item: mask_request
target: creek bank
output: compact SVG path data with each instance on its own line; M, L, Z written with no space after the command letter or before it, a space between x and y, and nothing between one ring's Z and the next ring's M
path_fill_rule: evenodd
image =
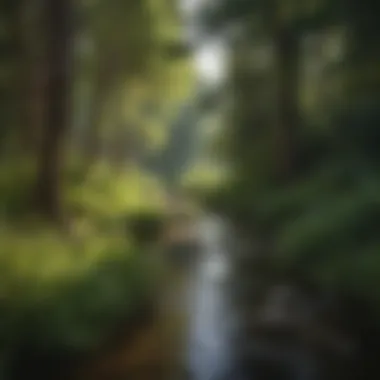
M253 226L242 228L241 223L236 223L236 233L239 237L236 241L233 268L235 280L231 285L234 289L235 308L239 311L241 322L240 330L235 337L235 344L238 349L239 367L238 374L251 374L256 379L285 379L348 380L376 379L380 373L376 358L380 357L380 325L376 317L376 313L371 304L343 288L322 287L318 282L306 276L301 269L293 270L280 268L272 245L255 237Z

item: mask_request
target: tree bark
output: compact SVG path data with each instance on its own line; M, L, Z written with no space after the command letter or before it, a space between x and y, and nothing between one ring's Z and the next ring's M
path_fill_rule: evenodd
M299 122L299 101L298 97L299 93L299 39L292 29L286 26L284 27L276 27L274 35L274 50L277 79L276 123L275 134L275 149L277 156L276 162L278 179L282 181L287 181L291 179L295 173L296 165L296 141Z
M21 43L23 64L21 77L22 81L21 90L22 102L21 131L22 145L26 153L30 153L35 156L40 150L41 146L41 138L43 119L45 78L45 69L46 63L43 56L43 49L44 47L42 42L43 32L41 25L41 1L37 0L23 1L20 5L20 37Z
M72 7L71 0L45 0L43 5L46 39L46 77L44 122L42 128L42 137L37 178L37 211L42 215L53 221L60 220L62 211L60 191L61 187L61 171L64 160L64 142L68 128L68 118L69 114L68 103L70 90L69 85L70 81L71 45L71 17Z

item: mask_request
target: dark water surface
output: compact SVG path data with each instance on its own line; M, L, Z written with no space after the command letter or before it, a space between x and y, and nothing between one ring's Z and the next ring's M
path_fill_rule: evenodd
M234 235L230 226L217 216L209 215L198 222L196 234L199 242L199 255L189 282L189 312L188 335L185 360L189 378L195 380L318 380L322 378L319 373L319 365L314 354L308 351L307 346L300 344L289 335L282 344L275 340L253 338L254 334L249 334L247 327L250 323L249 306L254 303L255 281L254 275L248 267L245 275L235 269L237 261L242 261L241 252L233 241ZM280 300L289 298L286 287L279 287L275 292L273 305L266 311L268 320L273 319L271 326L276 326L276 317L285 318L281 314L285 308ZM297 311L293 315L301 315L303 319L311 309L308 304L304 302L303 310L296 305ZM251 283L244 286L244 282ZM288 333L287 328L283 330Z

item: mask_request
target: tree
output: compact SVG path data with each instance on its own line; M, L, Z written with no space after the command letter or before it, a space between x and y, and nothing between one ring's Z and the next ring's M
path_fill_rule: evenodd
M298 42L312 32L328 36L332 27L340 28L347 38L338 42L340 52L335 62L329 62L319 54L326 69L319 72L318 77L327 91L332 84L324 77L329 71L338 84L336 94L328 108L317 108L312 115L304 112L302 124L297 122L297 137L292 148L298 155L296 176L288 177L286 182L272 181L268 156L277 157L276 144L271 145L273 136L259 134L262 119L264 132L270 131L270 122L259 114L266 106L270 111L270 97L266 97L263 90L268 82L264 75L271 69L258 71L252 64L244 65L242 61L249 59L247 46L252 45L263 34L277 47L276 62L289 67L282 71L279 79L283 79L282 92L278 92L277 109L287 94L294 101L298 81L302 78L299 70L295 70L302 61L291 61L289 57L295 58L295 49L286 40L280 43L284 36L269 34L276 30L276 23L265 23L270 28L257 27L255 34L247 34L251 14L262 20L272 14L273 9L260 7L262 2L240 1L229 3L231 7L228 11L224 8L225 15L235 17L246 27L243 32L248 42L243 48L232 50L233 69L231 81L234 88L234 107L230 133L237 138L230 138L235 148L233 158L238 162L235 178L224 201L239 215L246 214L260 236L268 236L274 244L275 259L271 264L273 268L284 270L291 269L331 289L337 289L366 298L377 308L380 303L380 296L373 291L378 285L380 267L378 263L379 241L375 231L380 219L377 203L379 156L374 142L379 138L379 115L380 88L378 76L379 50L375 41L379 33L376 17L378 6L376 2L316 2L319 10L288 19L287 23L278 25L293 33ZM299 11L303 4L294 1L294 10ZM253 100L247 96L250 91L257 95ZM324 113L322 121L314 116L318 113ZM282 44L289 46L280 52ZM301 103L297 100L297 107L301 108ZM247 134L255 129L257 133ZM287 71L288 77L282 76Z
M300 87L301 49L305 36L312 32L320 30L331 22L332 17L336 12L337 5L321 0L302 2L288 0L284 1L272 0L268 1L254 0L223 0L207 6L203 11L203 18L206 25L206 32L217 32L224 29L234 31L245 41L245 51L238 53L247 56L264 45L272 49L272 62L266 63L272 67L272 78L269 85L273 87L273 95L272 120L266 120L267 128L271 129L275 177L281 182L288 182L298 172L297 151L297 142L301 125L299 93ZM257 128L254 124L245 126L250 129ZM235 93L239 92L238 87Z
M39 159L36 190L38 211L50 219L58 221L61 217L62 207L60 194L61 188L61 172L64 161L65 151L65 139L67 135L69 125L68 121L69 111L68 107L70 92L72 55L73 19L73 6L70 0L59 0L55 1L45 0L43 4L43 13L46 28L45 32L46 40L46 75L45 110L43 122L41 151Z
M171 68L178 67L178 62L183 60L187 53L186 47L179 38L178 19L175 1L154 1L144 0L136 2L131 0L122 2L114 0L110 1L101 0L95 3L90 3L84 10L84 29L95 45L95 53L90 59L93 73L92 88L92 103L84 138L90 162L96 160L103 144L102 138L106 124L113 124L123 126L134 124L129 120L125 120L123 98L130 88L134 86L137 81L149 88L151 98L158 103L162 103L162 92L168 88L168 74ZM124 131L117 131L115 137L119 136ZM184 79L189 75L185 72Z

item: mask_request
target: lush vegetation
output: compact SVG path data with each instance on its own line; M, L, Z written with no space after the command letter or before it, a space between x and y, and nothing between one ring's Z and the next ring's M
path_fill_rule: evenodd
M379 139L379 78L378 74L379 52L374 41L379 29L375 15L378 6L369 1L326 2L256 1L233 1L225 0L217 7L209 7L202 13L210 33L218 33L226 26L239 26L230 48L231 52L228 99L232 99L233 106L225 111L226 124L223 133L223 150L233 165L233 178L230 185L216 191L210 202L250 227L251 235L258 239L269 239L274 245L274 265L292 273L296 272L329 289L339 289L367 300L377 309L380 305L379 283L380 261L380 250L377 228L380 219L378 191L380 182L378 154L375 147Z
M156 242L165 220L165 189L158 176L146 170L145 159L165 147L168 133L167 127L175 117L178 106L187 98L192 86L192 69L187 56L187 47L182 44L178 10L175 1L33 1L6 1L1 4L0 37L1 156L0 161L0 270L1 274L0 297L1 376L12 379L11 364L22 368L20 351L32 355L37 352L53 354L57 352L82 353L97 349L121 323L128 329L128 320L154 302L157 268L149 264L148 242Z
M86 351L99 345L117 324L133 315L142 304L149 303L157 287L154 269L146 261L165 223L168 190L184 189L196 197L205 196L207 203L238 221L253 239L269 241L273 250L271 269L285 273L296 273L330 290L340 290L369 301L370 305L380 310L380 241L376 230L380 220L379 194L380 186L378 143L379 139L380 103L378 28L378 6L371 0L354 1L222 0L202 10L200 21L206 32L230 38L227 82L224 88L196 88L187 45L182 40L181 22L176 0L103 0L74 2L67 0L13 0L0 3L0 148L0 314L1 360L4 373L25 345L32 351ZM215 127L211 137L202 136L204 124Z
M30 202L29 198L33 175L26 169L12 172L12 176L3 175L2 214L0 261L1 265L1 321L2 351L5 356L4 371L13 360L17 360L19 350L26 345L42 352L67 351L82 353L100 346L117 327L124 323L128 329L128 320L136 313L146 309L154 300L158 270L149 264L149 257L143 244L149 239L156 243L164 216L159 191L153 189L150 178L145 178L149 185L145 184L142 172L117 175L110 170L105 170L105 175L87 176L85 181L67 180L64 194L66 211L70 211L71 218L59 228L29 210ZM153 223L153 227L136 229L133 224L145 218L148 225ZM149 204L140 190L144 189L150 191Z

